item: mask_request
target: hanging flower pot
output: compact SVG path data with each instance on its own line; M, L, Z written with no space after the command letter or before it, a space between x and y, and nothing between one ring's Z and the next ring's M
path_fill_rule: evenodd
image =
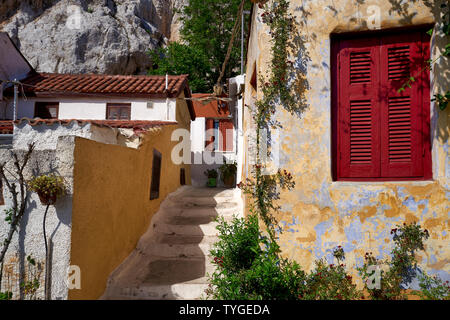
M29 190L33 191L37 193L42 204L43 205L52 205L56 203L58 197L63 195L65 192L65 186L64 181L62 177L51 174L49 175L44 175L38 176L27 182Z
M47 194L43 192L38 192L38 194L40 201L42 205L52 205L56 202L57 198L57 194L53 193L51 194Z

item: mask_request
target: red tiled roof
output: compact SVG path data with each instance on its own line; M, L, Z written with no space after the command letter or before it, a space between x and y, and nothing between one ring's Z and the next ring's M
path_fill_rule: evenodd
M136 131L140 131L162 126L169 125L176 125L177 122L164 121L142 120L97 120L63 119L32 119L24 118L19 120L14 121L14 124L20 124L25 121L32 126L41 125L43 124L48 125L58 124L63 125L67 125L73 122L76 122L80 125L90 123L102 127L119 128L123 128L132 129ZM0 125L3 123L7 123L8 121L0 121ZM12 128L13 121L9 121Z
M12 134L13 132L13 122L10 120L1 120L0 123L0 134Z
M230 114L228 106L228 103L220 101L225 107L221 107L219 110L218 104L218 100L213 99L204 101L193 100L193 104L196 116L196 117L215 118L229 118ZM203 98L212 95L210 94L197 93L192 95L193 98Z
M25 93L32 94L41 95L45 94L54 96L63 95L91 94L100 95L130 95L135 96L168 97L178 97L188 86L188 75L168 76L168 87L166 92L166 76L144 75L115 75L93 74L65 74L43 73L36 73L21 81L24 86Z
M188 75L168 76L168 85L166 91L166 76L148 75L115 75L93 74L66 74L44 73L35 73L21 81L26 95L31 96L51 97L70 96L113 96L143 98L178 98L183 91L186 98L191 98L191 94L188 83ZM190 100L186 100L192 121L196 118L193 104ZM10 87L5 90L5 95L12 95L14 90Z

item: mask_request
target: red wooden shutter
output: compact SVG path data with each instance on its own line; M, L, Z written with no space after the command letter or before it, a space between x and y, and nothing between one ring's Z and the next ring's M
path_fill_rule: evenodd
M213 149L214 145L213 139L214 135L213 136L214 123L214 119L205 118L205 130L206 134L205 139L205 150L211 151Z
M233 151L233 124L231 120L225 119L221 119L219 123L219 127L220 129L222 142L221 144L220 151Z
M336 156L337 179L358 179L366 178L370 180L389 179L397 180L404 179L428 179L432 178L430 132L429 122L430 104L429 71L422 71L429 56L429 39L423 31L394 34L339 41L335 47L338 67L334 72L338 73L336 86L337 98L337 112L333 114L337 137L332 138L336 145L333 150ZM411 75L415 78L410 87L400 92L399 90Z
M379 123L380 111L377 103L379 92L379 71L377 67L379 63L379 48L377 39L343 40L340 45L339 62L339 76L338 135L338 176L345 178L371 178L380 176L379 129Z
M381 93L380 98L381 120L381 176L390 178L397 177L420 177L424 176L423 155L423 119L422 92L425 85L422 77L418 77L412 84L399 94L399 89L411 75L417 77L425 61L421 46L421 38L419 33L406 33L401 35L395 35L382 38L381 51Z

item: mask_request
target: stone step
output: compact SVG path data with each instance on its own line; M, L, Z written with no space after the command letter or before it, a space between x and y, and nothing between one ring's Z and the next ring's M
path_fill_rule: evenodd
M200 235L178 235L174 233L173 234L161 233L155 232L154 237L156 243L162 243L174 245L177 244L212 244L216 242L217 238L216 236Z
M182 283L168 286L162 285L144 286L115 290L111 290L106 298L108 300L197 300L206 297L205 291L208 287L207 283Z
M227 209L238 208L238 203L232 200L228 201L220 202L214 202L216 201L211 199L207 198L208 200L199 201L192 199L185 200L185 199L175 201L167 202L162 208L166 209L167 208L204 208L210 208Z
M161 215L171 216L172 215L185 216L194 217L198 217L211 216L216 217L220 215L230 215L237 214L239 210L236 203L224 203L214 207L208 207L188 206L184 206L181 204L174 206L169 207L165 207Z
M205 297L205 291L208 287L208 275L214 272L216 266L210 253L211 248L218 239L218 235L216 217L222 217L227 221L231 221L235 215L239 216L241 208L238 189L196 188L186 186L169 195L163 202L157 214L153 217L151 226L139 241L137 247L130 255L110 276L103 299L142 299L146 300L163 299L200 299Z
M153 243L141 249L144 254L159 258L203 258L211 261L210 251L213 245L207 243L193 244L177 244L157 243Z
M210 223L215 222L219 218L219 215L210 215L200 216L202 215L194 216L172 215L167 215L162 217L160 221L161 222L174 225L201 225ZM221 218L228 222L232 221L233 215L230 214L226 215L220 215Z
M218 232L216 228L218 224L217 222L210 222L206 224L194 225L188 224L184 225L180 225L163 223L156 223L153 225L155 233L161 233L170 235L174 234L182 236L186 235L189 236L217 236Z

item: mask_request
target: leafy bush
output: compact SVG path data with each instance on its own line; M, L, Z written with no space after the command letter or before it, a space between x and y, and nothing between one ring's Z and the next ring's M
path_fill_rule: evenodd
M341 246L336 247L333 252L336 264L329 264L324 260L320 259L315 262L315 268L309 273L305 273L297 263L280 257L278 244L261 235L257 215L251 215L244 219L235 218L229 223L221 218L217 227L219 231L219 239L211 251L217 268L209 279L210 285L206 292L209 298L229 300L294 300L298 299L311 300L349 300L364 299L363 291L358 290L352 278L348 273L345 267L345 252ZM364 265L358 270L365 284L365 288L372 299L398 300L407 298L402 287L404 283L410 282L415 275L417 270L415 254L417 250L424 250L424 242L429 236L427 230L422 230L419 224L404 225L392 230L395 247L392 251L392 258L388 261L378 260L370 253L366 253ZM448 284L436 277L431 277L423 273L419 278L421 291L416 293L424 299L449 299L450 288ZM380 270L380 287L371 289L368 284L372 274L370 266L380 267L385 266L384 270Z
M5 292L0 292L0 300L11 300L13 295L12 292L7 291Z
M231 300L282 299L296 299L303 290L305 276L299 265L277 257L278 246L261 235L259 228L257 216L251 215L244 219L234 218L230 224L222 218L217 228L219 232L219 240L211 251L214 258L214 262L217 266L216 270L210 277L210 287L206 292L209 298Z
M209 178L217 178L218 176L218 174L217 170L213 169L208 169L203 173Z
M449 281L444 282L436 276L430 276L426 273L422 273L419 277L419 285L421 290L416 293L423 299L426 300L450 300L450 290Z
M355 284L352 281L352 276L346 272L344 264L340 264L336 265L332 264L328 264L323 260L317 260L315 263L315 269L308 275L306 283L307 290L305 291L305 295L298 298L312 300L352 300L362 298L362 293L357 289Z
M237 166L236 162L232 162L234 163L226 163L222 164L219 168L221 178L223 181L229 177L234 177L236 174L237 170Z
M257 215L251 215L244 219L234 218L232 222L228 223L222 218L217 228L219 232L219 240L211 251L214 258L214 262L217 266L216 270L210 277L210 286L207 292L209 298L231 300L286 300L309 299L358 299L361 295L352 282L352 278L346 272L342 263L341 266L327 265L322 260L316 261L316 269L308 276L297 262L282 258L278 255L279 249L278 245L262 235L259 228ZM335 251L338 261L344 259L342 247Z
M374 257L372 253L366 253L364 265L358 270L364 281L366 289L369 293L371 298L377 300L395 300L407 298L402 289L402 285L410 283L417 273L417 262L415 254L418 250L424 250L424 242L429 236L428 231L421 229L420 225L414 223L409 225L404 224L391 230L391 234L393 234L394 248L391 253L392 257L390 260L381 260ZM379 287L371 288L368 285L369 279L372 275L371 266L375 266L380 269Z

